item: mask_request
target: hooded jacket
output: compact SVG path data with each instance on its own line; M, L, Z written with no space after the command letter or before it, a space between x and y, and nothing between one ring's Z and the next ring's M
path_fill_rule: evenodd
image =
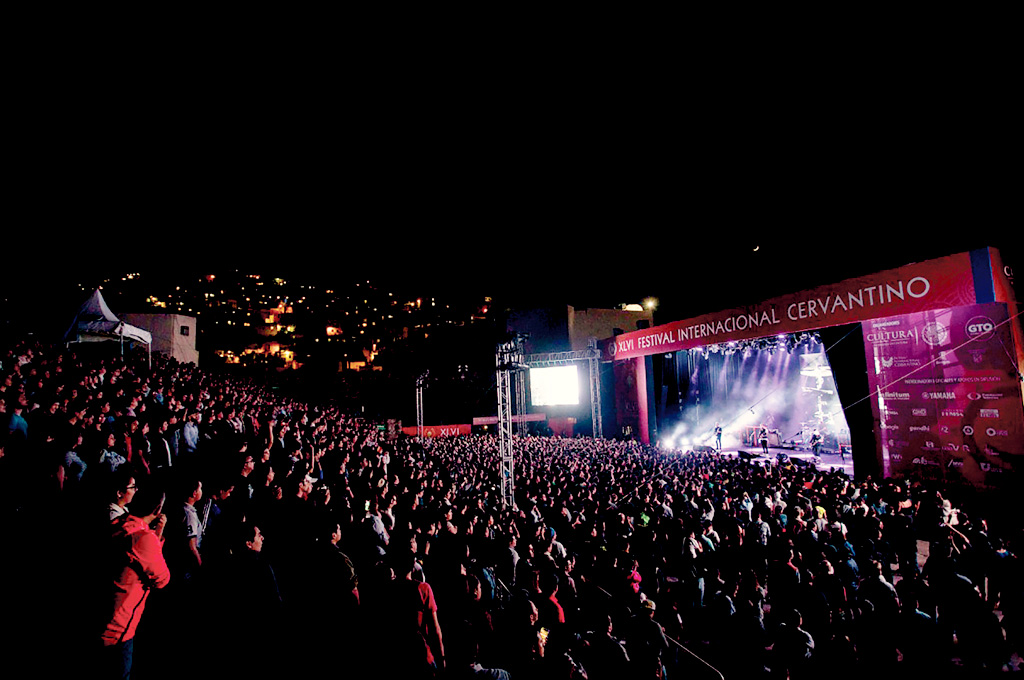
M139 517L129 516L113 533L113 548L117 561L113 566L113 581L111 585L111 616L102 633L102 641L105 646L111 646L133 638L142 615L149 589L165 587L170 579L170 572L162 553L163 540Z

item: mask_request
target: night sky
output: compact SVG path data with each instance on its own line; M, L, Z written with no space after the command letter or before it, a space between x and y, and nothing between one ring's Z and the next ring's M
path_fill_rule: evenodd
M37 49L12 74L5 155L8 169L0 295L47 306L58 283L102 272L196 270L231 267L333 280L338 276L422 282L447 290L471 290L525 304L613 305L656 296L665 315L685 318L915 261L987 245L998 246L1012 263L1020 222L1016 108L995 58L972 70L966 51L949 64L911 61L912 72L860 55L837 70L807 54L772 68L769 54L751 61L717 50L693 63L604 49L543 53L517 47L487 59L441 43L409 51L385 41L342 49L300 36L298 44L257 33L254 44L240 49L221 37L172 49L146 34L105 42L84 31L89 46L68 51Z
M948 126L938 115L919 120L895 109L854 126L829 126L839 118L793 119L773 128L770 119L702 108L704 127L677 119L673 108L656 108L640 91L617 103L595 99L602 91L563 93L545 89L545 98L502 99L494 88L470 105L467 91L415 89L407 98L333 100L303 81L286 91L248 79L237 91L208 76L196 85L163 79L128 91L116 83L80 85L73 117L64 108L27 104L12 152L0 296L40 308L78 304L54 298L66 282L126 273L199 272L230 268L309 279L329 285L357 277L426 287L425 293L470 292L525 306L560 304L601 307L658 297L662 322L730 308L884 269L989 245L1022 271L1018 192L998 118L967 130Z
M980 247L995 246L1018 272L1022 269L1020 230L979 210L976 215L935 205L915 218L869 211L829 214L827 205L819 210L711 215L705 210L670 209L662 202L660 219L652 208L582 203L572 216L528 212L521 204L518 217L485 214L490 202L473 211L463 204L446 209L441 199L420 211L388 215L321 203L319 216L311 206L291 212L283 200L272 205L237 203L237 215L228 223L192 210L186 198L169 214L145 214L153 203L139 199L134 209L93 196L82 212L95 215L71 230L49 226L60 221L41 218L26 234L26 249L8 253L0 293L9 300L47 310L66 309L78 302L59 299L73 283L137 271L149 275L214 272L232 268L269 275L280 274L332 286L358 277L441 295L467 293L492 296L511 305L611 306L656 297L660 303L658 323L748 304L848 278Z

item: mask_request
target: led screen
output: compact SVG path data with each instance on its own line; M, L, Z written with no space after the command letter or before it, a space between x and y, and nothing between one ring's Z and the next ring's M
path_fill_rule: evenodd
M577 367L573 365L530 369L531 400L532 406L575 405L579 405L579 389L577 373Z

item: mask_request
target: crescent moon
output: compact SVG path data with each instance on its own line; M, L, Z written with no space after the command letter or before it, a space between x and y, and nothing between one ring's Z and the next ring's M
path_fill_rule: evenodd
M759 246L755 246L753 250L755 251L753 252L757 252L759 250Z

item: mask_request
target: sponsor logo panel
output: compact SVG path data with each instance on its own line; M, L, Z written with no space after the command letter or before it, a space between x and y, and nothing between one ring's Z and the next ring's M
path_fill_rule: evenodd
M1012 354L996 350L1000 342L1011 343L1007 329L1005 305L978 305L906 315L873 322L864 328L865 349L872 394L871 406L876 414L876 433L886 474L897 475L927 470L932 477L984 486L1008 482L1018 456L1024 462L1024 412ZM989 478L988 473L999 473L997 477Z

